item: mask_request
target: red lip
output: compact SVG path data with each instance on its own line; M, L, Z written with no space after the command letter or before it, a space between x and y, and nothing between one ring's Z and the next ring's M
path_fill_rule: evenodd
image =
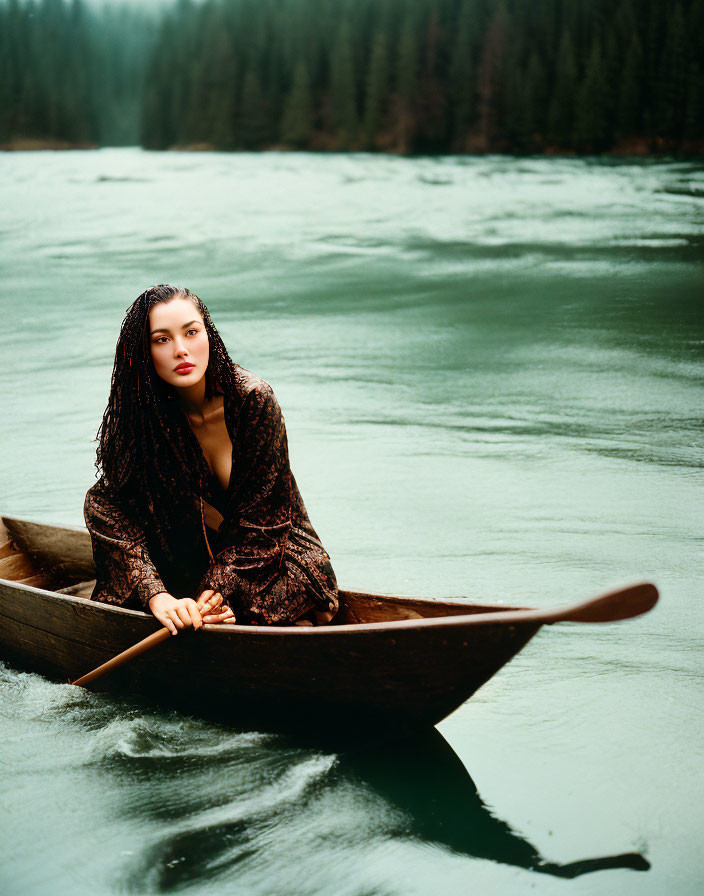
M177 371L186 370L191 369L195 367L195 365L188 362L184 362L176 367L174 370Z

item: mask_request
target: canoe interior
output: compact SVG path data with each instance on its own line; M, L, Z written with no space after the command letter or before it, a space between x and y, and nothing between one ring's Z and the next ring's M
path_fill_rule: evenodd
M37 523L6 516L0 516L0 579L77 597L90 598L95 582L95 570L89 534L85 529ZM520 608L514 606L482 604L370 594L340 589L340 608L331 625L350 625L419 618L434 618L492 612Z

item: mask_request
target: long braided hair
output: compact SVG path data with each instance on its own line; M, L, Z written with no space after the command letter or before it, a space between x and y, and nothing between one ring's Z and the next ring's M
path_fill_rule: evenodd
M205 396L207 401L218 391L232 395L235 387L235 367L205 305L199 297L186 288L162 284L148 288L128 308L118 337L108 403L96 436L98 444L95 466L107 486L130 504L142 518L141 523L156 522L158 532L166 531L175 511L186 513L192 510L200 488L200 465L193 439L179 437L179 413L182 426L186 418L180 410L174 389L157 374L151 357L149 325L149 311L155 305L178 297L190 299L202 315L209 342L209 361L206 371Z

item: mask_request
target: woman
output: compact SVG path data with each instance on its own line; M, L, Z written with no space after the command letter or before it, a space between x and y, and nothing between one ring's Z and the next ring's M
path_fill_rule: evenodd
M203 302L187 289L162 285L149 288L128 308L118 340L108 404L99 431L96 467L101 476L85 495L84 516L91 537L97 577L92 599L149 610L174 634L187 627L200 628L203 623L281 623L320 624L330 620L339 607L336 580L329 558L311 524L290 468L284 419L271 387L253 373L232 362Z

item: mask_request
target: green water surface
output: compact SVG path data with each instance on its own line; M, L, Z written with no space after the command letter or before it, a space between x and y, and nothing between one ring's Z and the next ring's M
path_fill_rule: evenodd
M0 291L1 511L32 520L81 525L83 498L94 476L95 435L106 403L117 331L127 306L149 285L166 281L187 286L205 300L233 358L272 383L286 418L292 466L313 522L332 557L341 587L390 593L551 607L640 579L656 582L662 600L647 617L611 626L562 625L543 630L513 662L432 734L390 749L344 750L297 744L280 736L230 729L85 692L0 664L0 893L7 894L211 893L274 896L405 896L460 893L683 894L701 893L703 585L704 166L695 162L501 157L398 158L368 155L166 153L111 150L0 154Z

